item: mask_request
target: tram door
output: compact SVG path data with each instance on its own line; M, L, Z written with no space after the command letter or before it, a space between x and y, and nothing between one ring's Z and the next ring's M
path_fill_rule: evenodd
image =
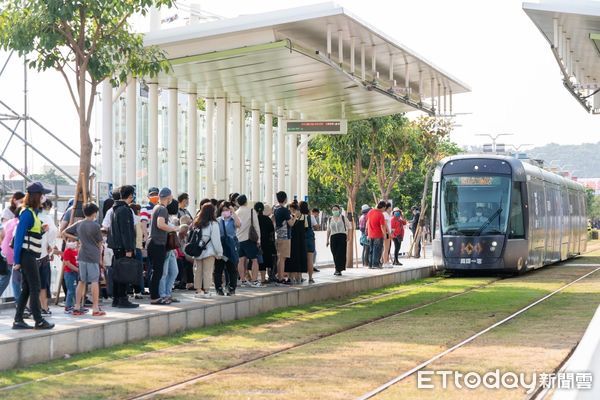
M552 258L553 241L553 237L552 232L554 228L553 220L552 193L552 186L548 182L544 182L544 203L543 201L545 212L545 239L544 264L551 262Z
M562 211L561 236L561 259L567 259L570 253L569 249L570 243L571 221L569 203L568 188L564 186L561 192Z

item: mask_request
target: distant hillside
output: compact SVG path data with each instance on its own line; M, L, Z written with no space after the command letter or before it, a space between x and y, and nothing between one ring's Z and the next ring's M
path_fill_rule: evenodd
M553 143L541 147L537 147L527 151L528 155L532 158L544 160L545 166L549 166L551 161L556 159L551 165L558 167L564 166L566 170L573 171L575 176L582 178L595 178L600 177L600 142L596 143L587 143L579 145L561 145Z

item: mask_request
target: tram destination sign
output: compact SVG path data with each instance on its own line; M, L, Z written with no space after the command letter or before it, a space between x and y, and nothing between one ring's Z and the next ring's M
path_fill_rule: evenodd
M339 120L287 120L287 133L302 134L310 134L314 133L327 134L347 134L347 119L341 119Z

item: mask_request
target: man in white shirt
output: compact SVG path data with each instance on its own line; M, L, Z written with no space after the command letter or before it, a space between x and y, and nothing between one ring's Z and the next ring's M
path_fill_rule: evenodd
M239 243L239 257L238 270L242 286L247 286L260 287L261 283L258 279L259 266L258 261L258 250L260 246L260 227L257 213L251 208L247 206L247 197L241 194L237 199L239 207L236 214L240 221L241 225L237 232L237 236ZM251 274L252 284L248 283L245 279L246 273L246 267L248 259L252 261L252 267ZM250 237L250 227L253 226L257 234L258 240L253 242Z

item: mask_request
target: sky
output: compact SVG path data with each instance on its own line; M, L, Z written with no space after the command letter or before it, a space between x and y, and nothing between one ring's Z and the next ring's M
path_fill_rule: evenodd
M600 116L589 115L571 96L562 85L560 72L545 39L523 11L521 2L516 0L411 0L384 1L380 0L339 0L339 4L400 43L415 51L471 87L472 93L454 96L454 111L459 114L456 119L457 126L452 134L452 139L461 145L480 145L490 140L475 135L510 133L503 141L510 144L532 144L538 146L552 142L563 144L579 144L599 141ZM78 125L75 111L61 77L55 72L37 73L32 71L28 73L30 114L78 150ZM205 10L226 17L264 12L284 8L313 4L316 0L256 1L227 0L213 1L200 2ZM23 67L17 60L12 60L0 80L0 99L22 113ZM75 164L76 160L37 129L32 129L33 143L42 146L49 156L59 164ZM12 145L8 154L9 160L19 166L23 163L23 147ZM29 168L37 171L45 162L36 156ZM0 147L4 147L7 137L6 130L0 130ZM0 164L0 174L8 174L10 169ZM0 70L7 54L0 52ZM92 126L92 131L101 127L97 121Z

